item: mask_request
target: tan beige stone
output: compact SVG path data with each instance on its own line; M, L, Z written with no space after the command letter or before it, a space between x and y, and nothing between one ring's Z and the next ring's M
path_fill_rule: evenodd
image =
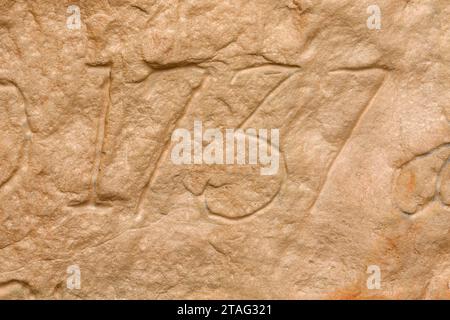
M448 1L338 0L176 0L44 1L0 0L0 215L0 298L9 299L307 299L450 299L450 26ZM226 148L226 129L243 130L248 147L252 130L279 130L279 142L268 142L272 152L280 152L275 174L260 174L267 164L250 162L250 148L243 164L238 164L239 155L231 154L229 163L206 163L203 153L197 163L175 164L172 152L177 145L172 134L182 128L193 134L196 121L202 123L203 131L217 129L225 138L217 144ZM193 143L193 150L212 150L213 138ZM380 287L371 287L372 270L380 270ZM380 28L373 24L373 5L380 7Z

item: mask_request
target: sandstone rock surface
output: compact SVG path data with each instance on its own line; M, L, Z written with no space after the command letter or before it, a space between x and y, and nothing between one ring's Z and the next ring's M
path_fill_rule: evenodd
M12 299L450 299L450 6L447 0L223 0L112 0L106 1L0 0L0 298ZM243 130L248 146L254 133L278 129L280 142L270 141L271 152L278 155L274 174L262 174L262 163L251 163L249 153L242 164L232 155L233 164L205 163L204 153L199 163L177 164L173 162L174 132L181 128L193 133L200 122L203 130ZM379 287L370 287L372 265L380 271ZM213 141L193 142L193 150L208 150ZM370 19L379 19L380 26L373 28Z

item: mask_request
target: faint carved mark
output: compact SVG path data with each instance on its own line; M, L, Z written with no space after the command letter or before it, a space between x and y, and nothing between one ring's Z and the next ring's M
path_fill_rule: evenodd
M98 119L95 146L95 157L91 177L91 183L88 200L75 204L69 204L69 207L99 208L105 207L106 208L110 206L97 200L97 183L101 165L102 154L104 153L104 148L106 137L106 127L112 102L111 94L112 80L113 82L112 67L109 65L106 66L102 65L97 66L90 66L94 68L108 69L108 76L105 83L105 89L107 93L107 98L101 111Z
M171 142L170 137L173 132L169 132L169 137L165 143L163 148L159 155L156 165L153 169L150 166L150 172L147 173L148 178L146 183L140 195L136 208L136 214L142 214L142 208L145 197L151 187L157 172L159 169L162 163L167 156L170 148ZM173 130L175 130L180 122L190 110L192 102L198 94L204 87L208 79L208 75L202 79L202 80L197 88L194 89L185 105L185 107L177 118L174 125Z
M211 182L214 176L226 174L226 170L211 171L207 174L211 176L205 179L203 186L198 190L185 185L186 189L196 196L202 198L206 209L210 217L221 220L225 222L234 222L249 218L259 213L269 206L278 196L285 181L287 168L284 160L284 156L281 151L279 146L275 146L270 144L272 148L272 152L278 152L281 156L282 165L281 170L276 176L276 180L258 175L253 180L249 177L253 175L241 170L229 176L230 182L217 185ZM258 104L237 126L239 130L250 121L253 115L257 114L267 101L273 96L283 91L284 85L301 69L298 67L287 67L283 66L283 69L287 69L291 71L289 75L279 82L268 91ZM240 74L254 71L262 68L266 69L265 75L283 75L279 69L268 69L266 68L275 66L272 64L244 69L237 71L231 80L230 84L233 85ZM246 199L244 194L249 192L256 187L257 191L253 190L261 196L261 198L250 195ZM257 188L261 185L266 186L263 188ZM247 184L253 183L252 187Z
M450 176L447 171L450 163L450 143L444 143L422 154L416 155L411 159L399 166L394 177L393 186L393 192L396 205L403 213L410 215L416 214L426 208L433 203L440 203L443 205L450 205L448 197L448 187Z
M28 169L28 160L29 146L31 142L32 134L31 128L27 111L27 100L23 92L20 88L14 81L7 79L0 79L0 90L13 90L17 93L15 93L18 97L20 108L16 104L11 107L13 114L17 114L19 117L18 121L22 129L23 134L25 142L21 147L19 151L20 155L18 163L15 167L6 178L2 181L0 181L0 188L3 188L10 184L15 184L15 178L21 173L25 173Z
M331 172L332 172L336 162L339 158L342 152L345 148L353 135L356 128L358 128L364 116L370 108L378 96L379 92L381 91L385 84L388 76L385 76L383 80L373 96L364 108L360 114L353 127L352 128L350 133L343 144L339 149L337 153L333 158L330 164L327 168L325 177L320 185L319 189L311 205L309 206L308 211L311 211L315 206L329 178ZM354 72L354 69L337 69L330 72ZM371 70L375 70L378 68L367 68L363 67L357 69L362 71Z
M279 91L283 90L282 86L290 80L298 71L291 73L286 79L282 81L267 93L257 107L238 125L238 129L244 127L247 122L251 119L253 115L257 113L261 106L273 95ZM300 68L295 68L298 69Z
M35 299L38 292L27 282L22 280L18 280L14 279L0 283L0 299Z

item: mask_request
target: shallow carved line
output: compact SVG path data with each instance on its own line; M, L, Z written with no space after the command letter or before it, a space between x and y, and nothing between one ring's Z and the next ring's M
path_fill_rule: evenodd
M14 88L20 96L22 104L22 118L21 120L22 128L24 132L25 142L20 151L20 156L19 161L20 165L16 168L13 171L10 175L4 182L0 184L0 188L4 187L8 184L12 182L19 172L23 172L27 171L28 167L29 146L31 142L32 132L27 109L28 102L24 93L20 88L14 81L7 79L0 79L0 87L10 88Z
M155 176L161 165L162 161L166 158L171 142L170 135L171 137L172 131L168 137L167 141L166 141L162 151L161 151L155 166L153 170L152 170L150 165L150 171L151 172L147 173L148 177L147 181L143 188L138 201L136 208L136 213L138 214L141 212L143 203L145 198L145 196L148 192L153 182ZM199 86L194 90L186 103L184 108L181 113L178 117L173 128L174 131L177 128L179 123L188 113L193 100L199 91L200 92L202 90L209 76L205 76L202 80Z
M373 96L360 114L352 129L350 133L335 156L332 160L330 164L327 168L325 177L322 182L312 204L311 204L307 210L309 214L315 206L329 178L330 172L332 171L335 164L338 159L348 143L351 139L355 130L359 125L364 116L370 108L377 97L379 93L387 81L388 76L385 76L382 82L378 88Z
M444 161L437 173L437 177L435 183L435 190L433 198L429 200L425 203L421 205L418 205L417 209L413 212L409 212L405 210L395 201L394 203L396 208L404 214L408 216L416 215L419 212L424 210L434 202L439 201L443 205L448 206L441 200L441 190L442 182L441 175L444 169L449 162L450 164L450 157ZM439 145L427 151L413 156L411 159L404 162L396 168L397 174L394 175L392 182L393 190L395 195L395 189L398 177L402 170L412 162L426 157L430 156L440 150L450 147L450 142L446 142Z
M222 221L231 222L241 222L245 220L247 220L253 217L273 203L273 202L277 197L281 191L282 188L286 180L286 176L283 176L283 178L279 185L278 189L270 199L270 200L254 211L245 215L236 217L230 217L222 215L218 213L213 212L208 206L205 198L205 206L209 213L217 218L224 220Z
M255 109L238 125L238 128L242 128L251 118L252 116L258 112L261 107L272 95L273 94L287 82L296 74L299 72L297 71L288 76L287 78L283 80L266 94L263 99Z
M105 206L105 204L97 203L97 192L96 194L98 177L100 171L101 165L102 156L106 139L106 130L109 112L112 105L111 91L112 85L112 65L100 65L96 66L88 65L89 67L103 69L108 69L108 76L106 86L107 96L107 100L102 108L98 119L97 124L95 147L94 164L92 169L89 196L87 200L80 203L73 204L69 204L69 207L84 207L88 206L99 207Z

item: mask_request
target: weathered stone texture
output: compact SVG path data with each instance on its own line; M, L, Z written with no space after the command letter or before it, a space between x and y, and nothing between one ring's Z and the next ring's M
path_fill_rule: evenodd
M107 298L170 299L176 298L353 299L363 298L450 299L450 6L447 0L406 1L402 0L112 0L108 1L0 0L0 298L42 299ZM261 165L194 164L181 166L171 161L172 134L178 127L193 131L195 121L201 121L204 129L279 129L279 167L275 175L261 175ZM373 290L367 287L368 265L380 266L382 288ZM81 288L66 288L68 266L80 266ZM368 28L368 7L375 4L381 9L381 29ZM67 27L75 12L67 11L70 4L79 7L80 29Z

